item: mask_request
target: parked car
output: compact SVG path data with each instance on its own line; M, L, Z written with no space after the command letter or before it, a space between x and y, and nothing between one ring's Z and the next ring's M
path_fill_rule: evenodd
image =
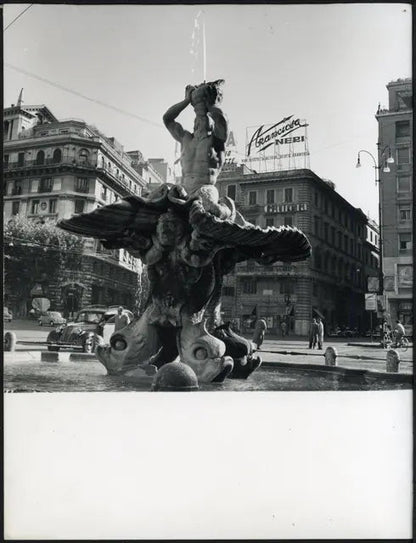
M96 305L87 307L78 312L75 320L62 325L49 333L47 339L48 350L53 351L58 351L62 348L76 350L80 350L87 353L93 353L98 345L108 342L110 337L114 330L114 324L109 323L110 319L114 319L118 306L113 306L109 307ZM129 316L133 317L132 313L128 312Z
M47 311L39 317L38 322L40 326L46 325L53 326L60 324L65 324L67 319L63 318L63 317L61 313L56 311Z
M12 312L6 307L4 307L3 310L3 318L4 322L11 322L13 317Z

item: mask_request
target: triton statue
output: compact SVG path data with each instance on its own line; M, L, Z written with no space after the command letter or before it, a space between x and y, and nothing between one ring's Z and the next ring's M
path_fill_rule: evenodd
M147 197L130 196L119 202L59 222L57 226L79 235L98 238L106 248L124 248L147 264L150 286L150 296L144 313L125 328L112 334L109 346L97 346L97 356L111 374L131 374L140 369L158 368L177 359L191 367L201 382L222 381L225 377L246 378L262 361L255 356L253 344L234 333L220 318L222 278L232 271L237 262L253 259L262 264L270 264L277 261L297 261L305 259L310 255L311 247L305 235L295 227L268 227L264 229L249 223L236 209L234 201L228 197L220 198L215 184L224 162L228 126L226 118L220 108L223 79L195 86L186 86L184 100L170 107L163 117L165 125L174 138L181 143L182 185L165 183ZM193 134L185 130L175 119L188 105L192 106L196 115Z

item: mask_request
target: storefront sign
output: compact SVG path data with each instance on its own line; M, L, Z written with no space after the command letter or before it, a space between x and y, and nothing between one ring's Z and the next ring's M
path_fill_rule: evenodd
M368 311L376 311L377 309L377 295L374 293L366 293L365 296L365 309Z
M373 293L378 292L379 290L379 278L377 277L372 276L368 277L368 292Z
M308 207L307 203L302 203L300 204L267 204L264 208L265 213L287 213L292 212L307 211Z
M398 286L402 288L411 288L413 284L413 266L411 265L398 265L397 268L398 282Z

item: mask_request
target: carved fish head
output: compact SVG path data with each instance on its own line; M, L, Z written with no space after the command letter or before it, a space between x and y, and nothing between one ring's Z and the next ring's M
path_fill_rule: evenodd
M139 320L134 321L124 328L118 331L114 332L110 339L110 344L105 346L101 345L97 347L96 353L97 357L111 375L124 374L142 364L146 363L161 347L159 338L154 327L148 324L148 309Z
M179 340L179 350L182 362L186 363L193 369L197 376L199 382L204 383L211 382L227 368L232 369L233 362L231 357L225 356L225 346L224 342L208 333L204 323L192 324L186 322L182 329Z

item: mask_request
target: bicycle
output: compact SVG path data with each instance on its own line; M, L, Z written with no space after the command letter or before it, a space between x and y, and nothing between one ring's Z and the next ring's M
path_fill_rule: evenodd
M388 339L385 343L388 350L392 348L396 349L399 348L405 353L408 349L410 344L408 339L404 336L403 335L397 343L396 339Z

